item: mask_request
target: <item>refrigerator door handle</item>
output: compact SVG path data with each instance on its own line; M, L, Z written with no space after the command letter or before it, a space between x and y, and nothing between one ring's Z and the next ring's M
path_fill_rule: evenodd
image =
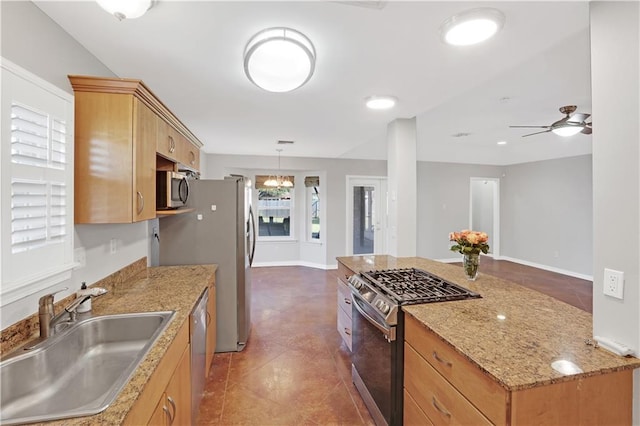
M252 266L255 251L256 241L256 233L255 218L252 210L252 206L250 204L249 206L249 219L251 223L251 250L249 256L249 266Z

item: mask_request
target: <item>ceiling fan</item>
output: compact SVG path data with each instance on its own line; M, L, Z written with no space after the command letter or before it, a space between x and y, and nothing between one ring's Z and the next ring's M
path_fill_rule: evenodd
M511 128L538 128L547 129L541 131L528 134L521 136L524 137L549 132L562 136L571 136L579 133L588 134L592 134L592 122L587 123L585 120L590 117L590 114L584 113L574 113L577 108L575 105L569 105L558 108L560 112L567 115L565 117L547 126L508 126Z

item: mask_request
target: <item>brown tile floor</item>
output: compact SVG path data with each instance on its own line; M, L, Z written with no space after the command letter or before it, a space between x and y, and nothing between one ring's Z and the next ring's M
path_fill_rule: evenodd
M197 425L373 425L372 420L351 381L349 353L336 330L336 272L300 267L253 268L252 329L248 345L243 352L216 354L211 374L207 382ZM592 308L591 282L504 261L495 261L484 256L481 261L481 272L501 277L552 296L590 312Z

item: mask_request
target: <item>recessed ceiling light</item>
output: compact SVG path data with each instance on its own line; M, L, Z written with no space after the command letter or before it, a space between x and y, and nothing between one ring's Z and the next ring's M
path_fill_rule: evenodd
M440 30L442 40L448 44L459 46L463 46L476 44L486 40L493 36L503 27L505 18L503 13L496 9L492 8L480 8L467 11L451 17L443 23Z
M499 141L498 140L497 145L506 145L507 143L507 141Z
M395 106L397 102L397 98L390 96L371 96L365 99L366 104L367 108L380 110L389 109Z

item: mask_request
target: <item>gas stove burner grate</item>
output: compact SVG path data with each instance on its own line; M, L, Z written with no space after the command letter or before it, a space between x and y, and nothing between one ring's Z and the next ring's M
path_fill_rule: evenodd
M400 304L414 304L480 298L480 295L465 288L420 269L412 268L396 269L362 272L363 275L380 289Z

